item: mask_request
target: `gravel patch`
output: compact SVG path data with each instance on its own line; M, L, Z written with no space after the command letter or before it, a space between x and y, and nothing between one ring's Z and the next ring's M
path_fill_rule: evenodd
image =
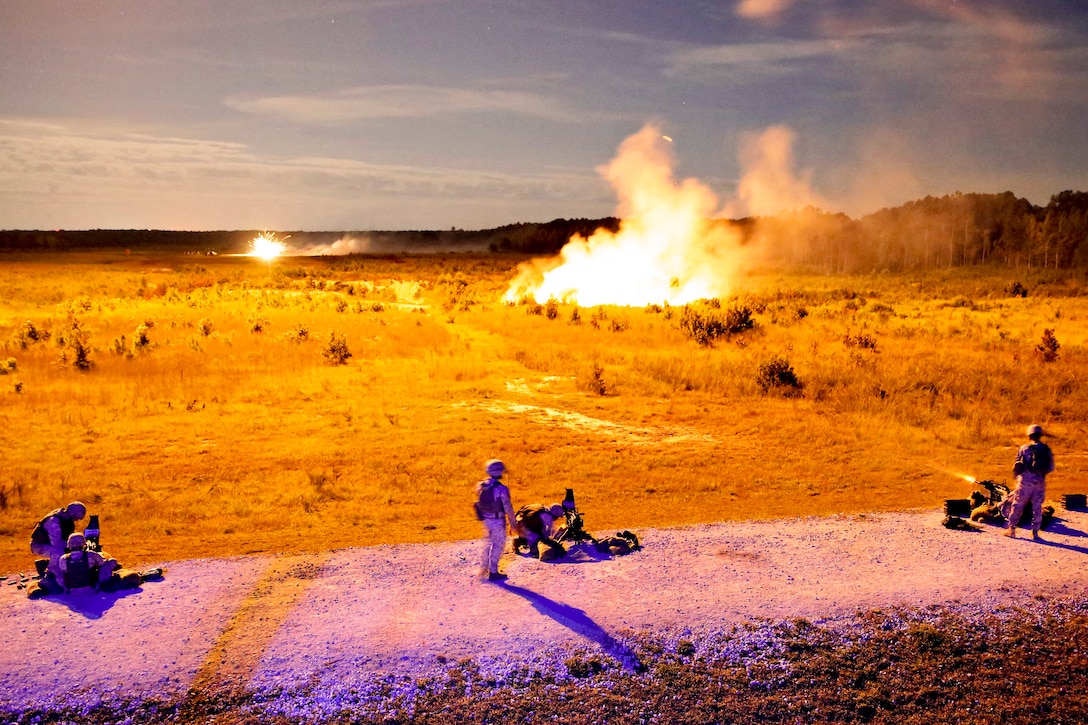
M919 511L719 524L637 531L644 547L629 556L601 559L581 552L554 564L509 555L504 565L511 579L500 585L480 580L477 541L348 549L309 555L245 557L165 562L166 579L123 594L77 593L30 602L16 586L0 584L0 714L67 711L76 716L104 708L120 712L130 702L183 703L196 692L247 693L242 708L262 717L281 715L303 723L341 714L374 717L404 709L429 689L454 685L471 694L592 679L599 688L673 658L722 660L747 669L752 687L774 686L775 678L788 676L789 648L809 639L857 644L875 631L909 627L952 613L968 622L1005 616L1042 618L1082 607L1088 591L1088 513L1061 511L1042 542L1005 539L994 526L959 532L942 527L940 513ZM874 610L883 612L874 631Z

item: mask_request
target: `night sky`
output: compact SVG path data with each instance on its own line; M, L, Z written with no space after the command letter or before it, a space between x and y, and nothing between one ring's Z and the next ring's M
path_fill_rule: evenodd
M202 0L198 1L0 0L0 229L104 228L336 230L486 228L514 222L611 215L617 198L596 169L610 160L623 140L651 122L672 138L678 178L697 177L734 213L746 141L775 126L792 131L792 167L831 211L857 216L931 194L1011 191L1040 205L1063 189L1088 190L1088 4L1080 0L446 0Z

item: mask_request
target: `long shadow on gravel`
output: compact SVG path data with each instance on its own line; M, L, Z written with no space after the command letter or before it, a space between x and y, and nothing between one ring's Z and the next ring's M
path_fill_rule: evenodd
M1088 546L1078 546L1056 542L1045 538L1037 541L1033 541L1032 543L1078 552L1084 554L1088 554Z
M583 610L554 600L531 590L503 582L502 588L529 601L536 610L577 634L596 643L606 652L622 664L625 669L632 671L639 669L639 662L636 653L612 636L590 618Z
M1075 538L1088 538L1088 534L1077 529L1073 529L1065 525L1061 519L1056 519L1051 525L1044 530L1045 533L1068 536Z
M110 593L102 592L78 591L47 597L43 601L49 604L63 605L75 613L92 620L100 619L120 598L136 595L142 593L142 588L137 588Z

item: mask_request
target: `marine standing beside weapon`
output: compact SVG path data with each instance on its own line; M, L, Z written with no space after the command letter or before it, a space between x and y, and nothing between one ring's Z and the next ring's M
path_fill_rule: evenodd
M500 480L506 469L502 461L492 458L486 464L486 471L488 478L479 482L476 487L477 500L475 505L477 517L482 521L485 531L485 539L483 553L483 565L488 571L488 581L501 581L506 579L508 575L498 572L500 558L505 548L507 530L514 534L515 514L511 503L509 489Z
M1040 540L1039 531L1042 520L1042 508L1045 496L1045 476L1054 470L1054 459L1050 448L1040 440L1046 434L1039 425L1030 425L1026 432L1031 442L1020 447L1013 469L1014 475L1018 475L1018 486L1012 495L1013 501L1008 523L1008 529L1004 535L1012 538L1016 537L1016 529L1024 509L1029 502L1032 506L1033 517L1032 524L1032 539Z

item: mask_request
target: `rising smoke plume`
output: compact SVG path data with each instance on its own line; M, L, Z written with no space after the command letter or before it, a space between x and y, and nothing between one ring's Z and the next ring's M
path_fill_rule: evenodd
M523 264L505 297L514 301L528 294L539 300L555 299L587 306L613 304L637 306L652 303L684 304L697 299L723 295L738 266L737 238L727 227L711 223L719 204L714 194L696 179L674 180L671 143L655 125L648 125L622 143L614 160L598 170L612 185L618 197L617 215L622 220L616 233L601 228L588 237L574 236L556 258Z
M617 216L622 220L616 233L601 228L588 237L574 236L556 257L522 264L504 299L511 302L528 295L539 301L551 299L587 306L606 304L638 306L654 303L684 304L698 299L725 296L758 250L743 245L740 231L719 217L726 215L765 215L816 204L820 201L804 176L798 178L792 171L792 131L777 126L747 140L742 151L742 160L748 169L738 187L738 200L723 209L712 191L696 179L674 180L671 143L655 125L648 125L622 143L614 160L599 170L612 185L618 197Z

